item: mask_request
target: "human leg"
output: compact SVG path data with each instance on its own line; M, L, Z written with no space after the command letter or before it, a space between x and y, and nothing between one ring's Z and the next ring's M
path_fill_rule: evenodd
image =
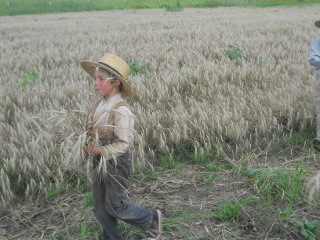
M138 206L126 202L127 188L127 181L129 176L131 172L131 157L130 153L127 153L118 158L117 164L111 172L113 174L108 175L107 182L107 186L105 198L105 208L108 213L113 216L131 225L139 227L144 230L149 229L152 223L153 219L153 214L151 210Z
M94 179L93 190L93 198L95 215L104 229L104 240L122 239L119 231L117 227L117 218L127 223L140 228L147 232L147 240L156 240L160 239L161 233L161 222L162 224L161 212L157 210L152 211L148 209L125 202L127 187L127 181L131 171L131 158L130 154L125 154L118 159L117 164L110 165L108 166L113 168L108 176L104 176L102 181L100 178Z
M313 85L312 83L313 92L314 104L316 116L316 129L317 135L315 141L314 148L318 151L320 151L320 70L316 70L315 68L314 72Z
M117 218L108 214L104 206L105 206L105 200L106 184L103 180L103 179L96 178L93 182L92 190L93 196L93 211L95 216L104 229L103 234L103 239L106 240L118 240L122 239L121 234L117 227Z
M103 228L103 240L117 240L122 239L121 234L117 227L117 218L108 214L105 208L105 204L106 186L107 183L105 177L97 170L97 166L100 160L100 156L95 156L93 161L94 165L93 176L92 190L93 212L95 216Z

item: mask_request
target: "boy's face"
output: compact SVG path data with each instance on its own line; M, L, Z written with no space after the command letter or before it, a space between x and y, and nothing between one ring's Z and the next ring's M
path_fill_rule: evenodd
M105 97L105 99L107 99L119 93L119 81L121 84L120 80L116 80L115 82L111 82L109 77L106 71L98 69L99 70L94 70L94 76L95 76L94 80L94 84L96 92L101 96Z

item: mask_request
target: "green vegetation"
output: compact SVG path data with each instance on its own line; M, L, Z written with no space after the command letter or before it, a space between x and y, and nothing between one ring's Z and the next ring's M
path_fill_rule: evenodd
M184 7L208 8L236 6L253 6L257 7L280 6L298 6L310 4L319 3L319 0L292 0L288 1L284 0L283 1L247 0L181 0L152 0L148 1L142 0L126 0L124 1L98 0L30 0L26 1L22 0L0 0L0 16L7 15L39 14L48 13L70 12L89 11L97 11L121 9L133 9L156 8L165 8L166 11L173 12L182 11Z
M314 240L318 239L318 229L320 222L319 220L315 220L311 222L305 221L304 221L297 226L297 228L300 234L304 240Z
M131 61L127 64L129 65L131 69L130 70L130 75L135 75L139 73L144 74L146 74L147 73L146 68L144 65L141 65L139 60L135 59Z
M219 208L215 211L214 211L215 213L211 215L213 217L221 221L225 221L234 218L236 218L239 214L242 207L242 206L241 202L237 201L234 203L230 202L230 200L226 199L225 201L221 202Z
M179 0L177 0L177 1L176 5L172 6L171 5L167 5L165 6L165 10L168 12L176 12L183 11L183 7L181 5Z
M9 103L6 103L5 107L4 110L5 108L4 114L5 122L10 125L12 125L14 120L14 108L13 104Z
M295 166L295 171L293 172L285 170L278 170L273 168L255 169L247 169L246 174L251 179L255 180L255 189L257 190L258 194L267 199L282 199L288 203L293 203L301 195L303 188L301 184L304 177L307 173L305 166Z
M243 50L242 50L238 47L232 45L228 45L229 49L225 50L225 55L230 58L230 59L235 61L237 62L242 58L244 57L244 53Z
M26 87L31 87L37 84L42 83L37 79L37 75L35 70L32 70L22 75L22 79L21 86L25 88Z

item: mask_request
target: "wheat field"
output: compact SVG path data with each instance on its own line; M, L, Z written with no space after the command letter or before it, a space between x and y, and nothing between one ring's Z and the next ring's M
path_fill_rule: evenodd
M150 166L156 162L156 152L169 153L185 143L208 148L214 144L230 143L251 148L249 140L263 133L280 135L294 127L302 129L315 122L311 93L312 69L308 64L310 43L320 32L313 24L319 17L317 7L276 7L259 9L249 8L184 9L180 12L167 12L163 9L110 11L0 17L0 79L1 83L0 146L0 202L3 209L18 195L33 197L61 186L70 173L86 174L88 162L80 158L80 147L83 142L85 120L88 108L98 97L94 94L92 81L80 67L80 60L96 61L107 52L117 54L129 62L136 59L147 68L147 74L138 74L128 78L136 94L129 100L136 118L136 134L133 152L135 164ZM229 59L225 52L230 44L243 50L243 56L236 61Z

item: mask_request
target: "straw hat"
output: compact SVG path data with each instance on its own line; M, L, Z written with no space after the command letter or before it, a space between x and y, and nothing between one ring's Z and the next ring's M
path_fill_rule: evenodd
M97 62L87 61L89 60L82 61L80 62L82 67L90 76L94 78L94 67L98 67L107 71L113 74L119 79L121 80L123 86L123 90L127 96L132 96L133 92L131 87L127 80L127 78L130 72L130 68L126 62L124 60L117 56L113 54L109 53L107 53Z
M319 20L314 23L316 27L320 28L320 20Z

